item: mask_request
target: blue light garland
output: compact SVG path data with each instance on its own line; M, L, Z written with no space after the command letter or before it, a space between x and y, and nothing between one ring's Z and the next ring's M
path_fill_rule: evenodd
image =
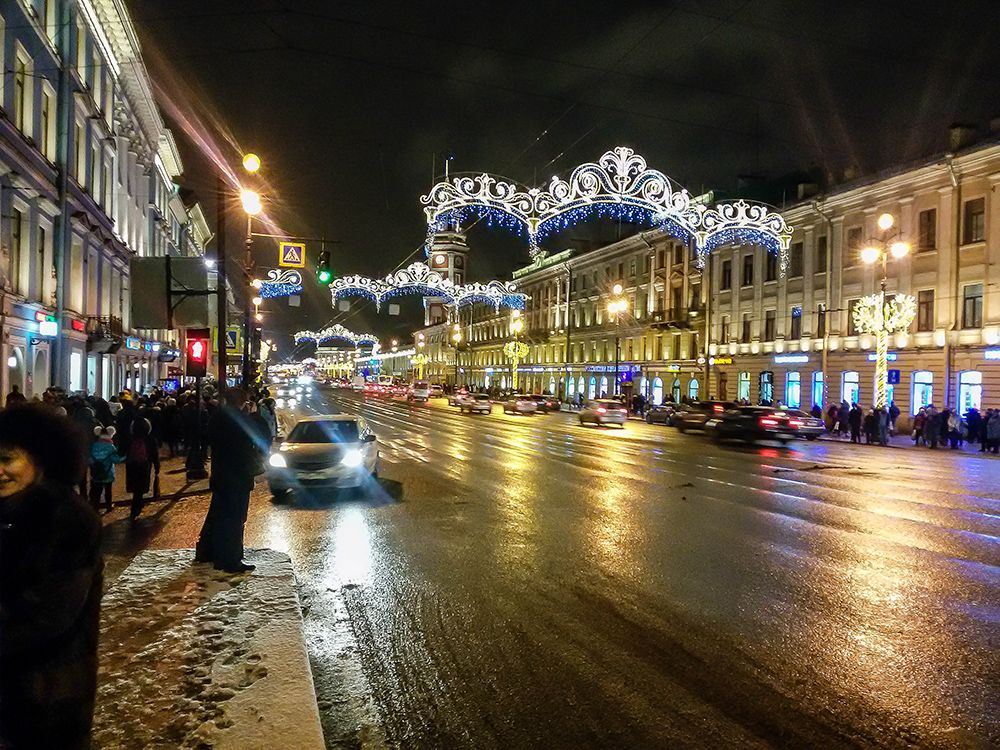
M656 214L648 208L619 202L596 202L584 204L562 212L543 221L539 224L535 237L538 242L554 232L574 226L581 221L593 218L608 218L632 224L647 224L651 225L656 223Z
M265 281L260 284L259 296L265 299L284 297L301 294L303 291L303 285L269 282Z
M728 228L710 235L701 249L701 253L707 253L711 250L724 245L757 245L767 249L780 257L781 253L781 245L773 234L750 228Z

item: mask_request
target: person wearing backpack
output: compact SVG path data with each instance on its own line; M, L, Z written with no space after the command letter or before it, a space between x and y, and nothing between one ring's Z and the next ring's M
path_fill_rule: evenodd
M149 420L138 416L131 425L129 438L125 448L126 490L132 496L130 516L131 520L136 520L141 513L144 501L144 495L150 491L152 469L158 478L160 467L157 445L152 435L152 428Z
M112 491L115 480L115 465L125 462L125 457L119 454L113 442L116 431L115 426L99 427L93 429L96 439L93 443L90 450L90 467L91 479L89 497L91 503L95 510L99 510L100 500L103 493L104 499L105 513L112 512Z

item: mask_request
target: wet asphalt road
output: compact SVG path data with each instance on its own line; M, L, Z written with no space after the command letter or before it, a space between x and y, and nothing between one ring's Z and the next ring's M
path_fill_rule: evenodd
M1000 460L938 451L868 448L828 442L774 446L714 445L702 437L632 421L625 430L581 428L573 415L462 415L440 402L414 405L327 391L308 399L296 412L358 411L371 420L382 446L382 478L362 496L274 507L262 483L254 493L246 544L289 552L301 583L314 678L329 746L616 748L793 746L987 747L1000 741ZM190 498L167 512L151 546L190 546L204 513L205 498Z

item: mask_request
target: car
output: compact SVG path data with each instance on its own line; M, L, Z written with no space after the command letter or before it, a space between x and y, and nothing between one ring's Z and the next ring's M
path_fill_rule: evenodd
M488 394L482 393L466 394L460 401L459 406L460 411L468 411L470 414L474 412L484 413L491 413L492 409L492 403Z
M736 404L720 401L700 401L678 406L672 417L672 423L681 433L691 430L703 430L707 420L713 416L719 415Z
M430 397L430 387L428 383L424 381L417 381L410 387L409 398L414 401L427 401Z
M617 424L624 428L628 415L628 411L624 404L618 401L610 399L589 400L579 412L579 420L581 425L592 423L599 426L609 424Z
M538 405L529 395L521 394L510 394L505 400L501 401L502 408L504 413L525 414L534 414L538 409Z
M551 411L559 411L561 403L559 399L554 396L539 394L531 394L529 397L537 404L537 410L543 413L547 413Z
M760 406L739 406L726 410L721 414L710 417L705 423L705 428L714 440L737 439L749 442L757 440L776 440L784 444L796 437L801 421L786 411L772 407Z
M434 384L430 386L429 393L429 397L434 398L441 398L445 396L444 391L442 387L438 384Z
M468 389L463 387L453 391L448 395L447 402L449 406L459 406L460 400L468 394Z
M387 387L386 392L393 400L403 400L405 401L410 399L410 389L408 386L400 384L397 384Z
M362 391L365 396L372 396L377 395L379 391L379 387L377 383L372 382L368 381L363 384Z
M820 418L815 417L808 413L797 409L787 409L786 411L792 419L798 420L801 424L797 426L796 435L810 441L815 440L827 430L824 421Z
M331 414L306 417L297 422L277 449L270 454L267 464L267 479L274 499L279 502L293 490L307 488L348 488L361 486L372 478L377 478L379 470L379 450L375 435L362 417L345 414Z
M662 404L651 408L646 413L644 418L647 423L652 424L660 424L673 425L673 417L676 410L674 404Z

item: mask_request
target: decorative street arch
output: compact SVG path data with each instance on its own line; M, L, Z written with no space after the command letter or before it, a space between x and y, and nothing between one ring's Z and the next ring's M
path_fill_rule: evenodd
M699 251L699 263L712 248L727 244L758 244L778 255L783 272L791 234L782 216L765 205L742 200L706 206L660 171L648 168L645 159L630 148L620 146L606 152L596 163L584 163L573 169L568 180L553 176L546 190L528 188L486 173L473 177L456 177L435 184L427 195L421 197L428 223L428 237L473 217L527 235L532 258L543 252L538 245L548 235L586 219L602 216L655 226L682 240L694 242Z
M373 350L379 349L379 341L375 335L366 333L358 334L347 329L339 323L317 332L305 330L297 332L294 336L295 343L311 341L319 345L331 341L341 341L357 348L364 344L373 344Z
M265 299L298 295L303 292L303 286L301 273L294 269L270 269L267 273L267 278L259 281L259 296Z
M384 300L400 295L411 294L444 299L448 304L463 306L478 302L492 304L497 311L501 307L523 310L527 296L517 291L514 283L495 280L485 283L476 282L463 285L457 284L420 262L415 262L406 268L392 273L381 279L352 275L337 278L329 285L334 300L356 296L364 297L374 301L379 310Z

